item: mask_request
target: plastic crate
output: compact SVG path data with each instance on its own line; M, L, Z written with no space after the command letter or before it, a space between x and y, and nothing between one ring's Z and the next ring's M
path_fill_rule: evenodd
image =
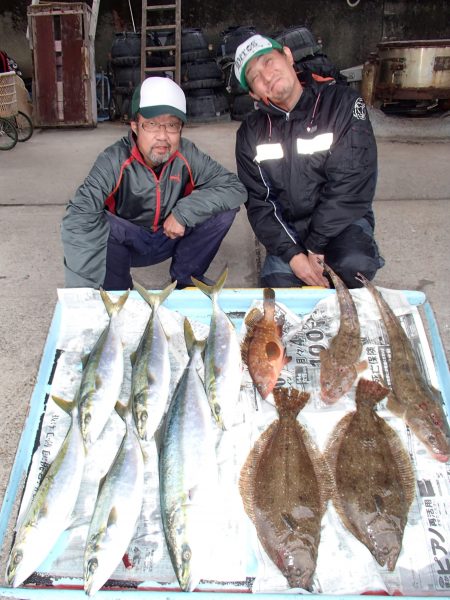
M15 82L16 75L14 71L0 74L0 117L10 117L18 113Z

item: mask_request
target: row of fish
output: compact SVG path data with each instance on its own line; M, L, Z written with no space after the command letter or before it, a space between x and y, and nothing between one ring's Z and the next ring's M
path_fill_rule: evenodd
M358 383L356 394L356 410L345 415L331 434L324 456L320 454L305 429L297 420L298 413L308 401L309 394L292 388L278 388L273 391L279 418L271 424L256 442L241 471L240 490L246 512L255 525L259 540L268 555L284 575L291 587L310 590L317 560L321 530L321 521L330 497L345 527L367 547L379 564L393 571L401 549L403 534L415 490L415 478L409 457L396 433L374 410L377 402L386 396L388 390L378 383L362 379Z

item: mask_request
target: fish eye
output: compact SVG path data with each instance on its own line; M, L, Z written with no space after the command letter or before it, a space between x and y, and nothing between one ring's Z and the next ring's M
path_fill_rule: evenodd
M221 412L221 408L219 404L214 404L214 411L215 415L219 416Z
M90 413L86 413L83 420L85 425L87 425L89 424L91 420L91 416Z
M88 572L92 574L93 573L94 573L98 566L98 562L97 558L91 558L88 563L87 568Z
M15 565L19 564L22 560L23 556L23 552L20 550L19 550L14 553L13 562L14 566Z
M184 545L182 549L182 552L181 557L183 562L187 562L190 561L192 554L190 547L188 545Z
M143 423L145 423L146 422L148 418L148 414L147 411L143 411L140 418Z

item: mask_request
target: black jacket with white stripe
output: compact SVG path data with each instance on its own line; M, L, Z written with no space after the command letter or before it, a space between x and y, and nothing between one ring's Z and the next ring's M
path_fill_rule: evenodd
M377 176L377 152L375 140L363 99L352 89L329 80L319 82L310 78L307 83L302 82L303 92L296 106L288 113L271 104L258 103L258 110L248 116L238 130L236 144L236 158L239 177L248 190L247 212L250 223L257 237L269 253L280 257L287 262L296 254L309 250L315 253L323 253L329 241L351 224L364 217L374 226L372 206Z

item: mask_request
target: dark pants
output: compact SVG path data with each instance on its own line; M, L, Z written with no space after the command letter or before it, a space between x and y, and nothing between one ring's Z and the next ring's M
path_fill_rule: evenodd
M216 254L224 237L230 228L239 209L218 213L197 226L192 228L186 228L184 236L176 239L171 239L165 235L162 228L154 232L106 212L110 227L107 249L106 266L106 274L103 286L105 290L123 290L132 288L131 267L140 267L154 265L171 258L170 273L172 281L177 280L177 289L192 285L191 276L202 278Z
M341 278L349 288L361 287L362 284L355 279L355 275L360 272L369 280L373 279L378 269L386 263L379 253L378 248L373 236L373 231L370 225L364 218L348 227L339 235L330 241L324 252L324 260ZM296 277L289 265L280 258L272 255L267 255L261 273L261 285L265 287L298 287L305 284Z

